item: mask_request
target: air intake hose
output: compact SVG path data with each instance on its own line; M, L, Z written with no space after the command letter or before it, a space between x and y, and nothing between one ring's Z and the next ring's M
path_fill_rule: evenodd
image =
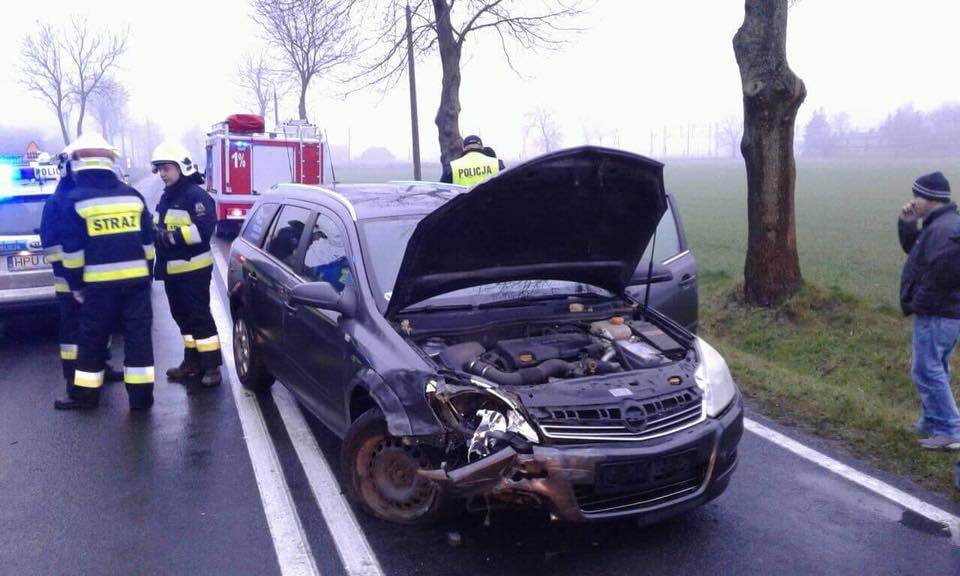
M514 372L504 372L489 363L477 359L466 365L467 372L486 378L498 384L515 386L545 383L551 377L562 377L567 375L573 370L573 366L568 362L558 359L547 360L535 367L524 368Z

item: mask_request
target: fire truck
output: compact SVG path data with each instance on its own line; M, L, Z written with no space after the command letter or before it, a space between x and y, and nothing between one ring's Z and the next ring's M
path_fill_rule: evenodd
M265 131L263 117L256 115L236 114L213 126L206 136L206 188L215 200L218 220L217 233L222 236L236 235L248 211L260 195L278 183L320 184L324 182L322 139L315 126L303 121L287 121L272 132Z

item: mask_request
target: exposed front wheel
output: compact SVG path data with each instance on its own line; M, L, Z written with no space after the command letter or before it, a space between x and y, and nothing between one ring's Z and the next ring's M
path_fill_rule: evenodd
M249 325L244 317L243 310L239 310L234 320L233 333L233 347L235 363L239 380L245 388L255 391L268 390L276 380L266 367L263 361Z
M404 524L424 524L438 519L446 508L446 501L435 483L418 475L416 470L432 468L427 454L418 446L405 446L401 439L389 435L384 417L379 408L372 408L359 417L350 427L344 440L341 453L342 465L349 496L367 512L386 521Z

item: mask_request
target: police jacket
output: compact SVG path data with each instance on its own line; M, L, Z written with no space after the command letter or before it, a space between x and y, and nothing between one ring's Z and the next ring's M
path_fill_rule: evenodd
M210 195L188 177L182 177L172 186L166 187L157 206L156 220L159 227L166 235L166 242L158 242L157 251L157 262L155 273L159 280L168 276L186 273L213 266L213 260L210 248L210 240L216 227L216 206Z
M62 222L63 272L70 289L75 291L94 283L128 283L150 281L150 265L154 255L152 226L150 214L140 193L117 179L111 170L89 170L75 174L75 186L66 196L62 206Z
M479 150L470 150L457 159L452 161L448 164L444 164L441 182L467 186L474 186L495 175L502 169L502 163L495 156L491 157Z
M62 209L67 196L74 186L72 178L64 176L60 179L53 194L45 203L41 216L40 235L46 261L50 264L53 270L55 291L58 295L68 293L70 291L64 274L62 260L63 251L62 246L62 236L63 222Z
M912 314L953 318L960 318L960 215L954 202L932 212L924 219L922 229L918 231L916 223L898 222L898 230L901 244L908 257L901 274L900 300L902 311L907 315Z

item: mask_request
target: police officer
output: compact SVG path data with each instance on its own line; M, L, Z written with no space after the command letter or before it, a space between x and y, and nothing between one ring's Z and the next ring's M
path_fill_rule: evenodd
M215 204L210 196L200 185L203 179L187 150L179 144L167 142L157 147L152 158L153 171L163 180L165 187L157 208L157 256L156 277L163 280L172 315L179 327L184 342L184 358L179 366L166 370L168 381L188 383L195 381L199 376L201 387L215 387L221 383L221 357L219 337L210 309L210 287L213 265L210 243L216 224Z
M91 409L98 405L106 358L105 352L111 329L120 321L124 338L124 376L131 410L148 410L153 404L154 369L151 336L152 313L150 269L154 251L150 214L140 193L118 180L113 168L117 155L116 149L99 135L87 132L65 149L75 185L62 203L62 259L63 273L74 300L80 305L79 344L73 382L66 398L55 402L55 408L63 410Z
M62 372L65 379L68 393L73 381L75 364L77 357L77 340L79 331L80 313L79 303L73 298L64 276L62 261L62 208L68 194L75 187L66 153L60 153L58 157L58 166L60 177L54 192L44 205L41 219L40 234L46 261L51 265L54 275L54 285L59 311L59 338ZM120 381L124 375L108 364L105 369L104 380L108 382ZM107 347L107 356L109 359L109 341Z
M492 149L488 148L487 154L479 136L469 135L463 139L463 155L448 164L444 164L441 182L467 186L474 186L499 173L503 167L503 163L497 159Z

